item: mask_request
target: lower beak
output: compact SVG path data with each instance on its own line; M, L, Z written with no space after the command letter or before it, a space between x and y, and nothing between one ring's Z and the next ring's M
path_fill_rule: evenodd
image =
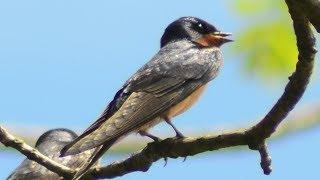
M225 43L229 42L233 42L234 41L228 38L225 38L233 34L229 33L223 32L215 32L210 34L212 35L210 36L213 36L213 38L219 39L223 41Z

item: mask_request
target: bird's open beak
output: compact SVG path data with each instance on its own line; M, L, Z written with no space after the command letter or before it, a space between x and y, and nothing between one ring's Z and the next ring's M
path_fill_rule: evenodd
M207 34L196 40L197 43L203 46L208 47L219 47L223 44L228 42L232 42L233 40L227 38L227 36L229 36L232 34L230 33L219 32L215 32L213 33Z

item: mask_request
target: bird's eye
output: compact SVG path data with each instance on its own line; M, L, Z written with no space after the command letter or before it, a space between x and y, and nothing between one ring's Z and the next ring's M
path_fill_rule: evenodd
M206 24L204 24L200 22L198 22L190 24L192 25L192 29L198 32L199 33L206 33L207 29Z
M195 27L194 27L198 32L205 33L206 31L206 26L205 25L201 23L199 23L195 24Z

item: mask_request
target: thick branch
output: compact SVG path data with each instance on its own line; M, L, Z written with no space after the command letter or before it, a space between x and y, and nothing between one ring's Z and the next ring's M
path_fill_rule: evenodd
M26 144L22 141L16 138L12 135L8 133L5 129L0 126L0 142L4 144L5 146L14 148L15 149L19 151L23 154L29 159L37 162L53 172L54 172L64 177L69 178L74 174L74 170L71 169L67 167L52 160L46 156L41 153L37 150Z
M320 34L320 0L299 0L295 1L299 4L299 7L304 10L304 12L308 18L309 20L317 30Z
M298 6L293 0L286 0L292 19L295 32L297 39L297 45L299 53L298 59L299 59L296 66L296 70L289 79L290 80L285 89L284 93L273 107L265 117L255 126L250 130L253 134L258 142L264 139L269 137L275 131L278 126L282 121L295 106L298 102L304 93L309 81L310 77L312 73L316 51L315 46L315 38L310 27L309 28L309 23L306 17Z
M105 178L112 178L117 176L121 176L128 173L136 171L141 171L145 172L151 167L152 163L160 159L165 157L174 158L192 156L203 152L217 150L223 148L236 146L241 145L247 145L248 143L244 131L239 132L235 132L214 136L210 136L195 138L186 138L182 139L170 138L163 140L163 141L150 143L140 152L123 161L112 164L102 168L98 168L91 172L94 177Z

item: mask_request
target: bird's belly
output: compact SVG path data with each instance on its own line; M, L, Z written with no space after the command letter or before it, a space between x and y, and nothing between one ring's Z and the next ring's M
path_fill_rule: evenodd
M159 123L165 118L169 118L170 119L184 112L190 108L193 104L195 104L200 97L201 95L204 91L206 87L206 85L200 87L181 102L172 107L160 116L154 119L136 130L136 132L142 131L146 131Z
M172 107L167 111L162 116L170 119L184 112L190 108L191 106L195 104L200 97L204 91L206 87L206 85L203 85L196 90L185 99L179 103Z

